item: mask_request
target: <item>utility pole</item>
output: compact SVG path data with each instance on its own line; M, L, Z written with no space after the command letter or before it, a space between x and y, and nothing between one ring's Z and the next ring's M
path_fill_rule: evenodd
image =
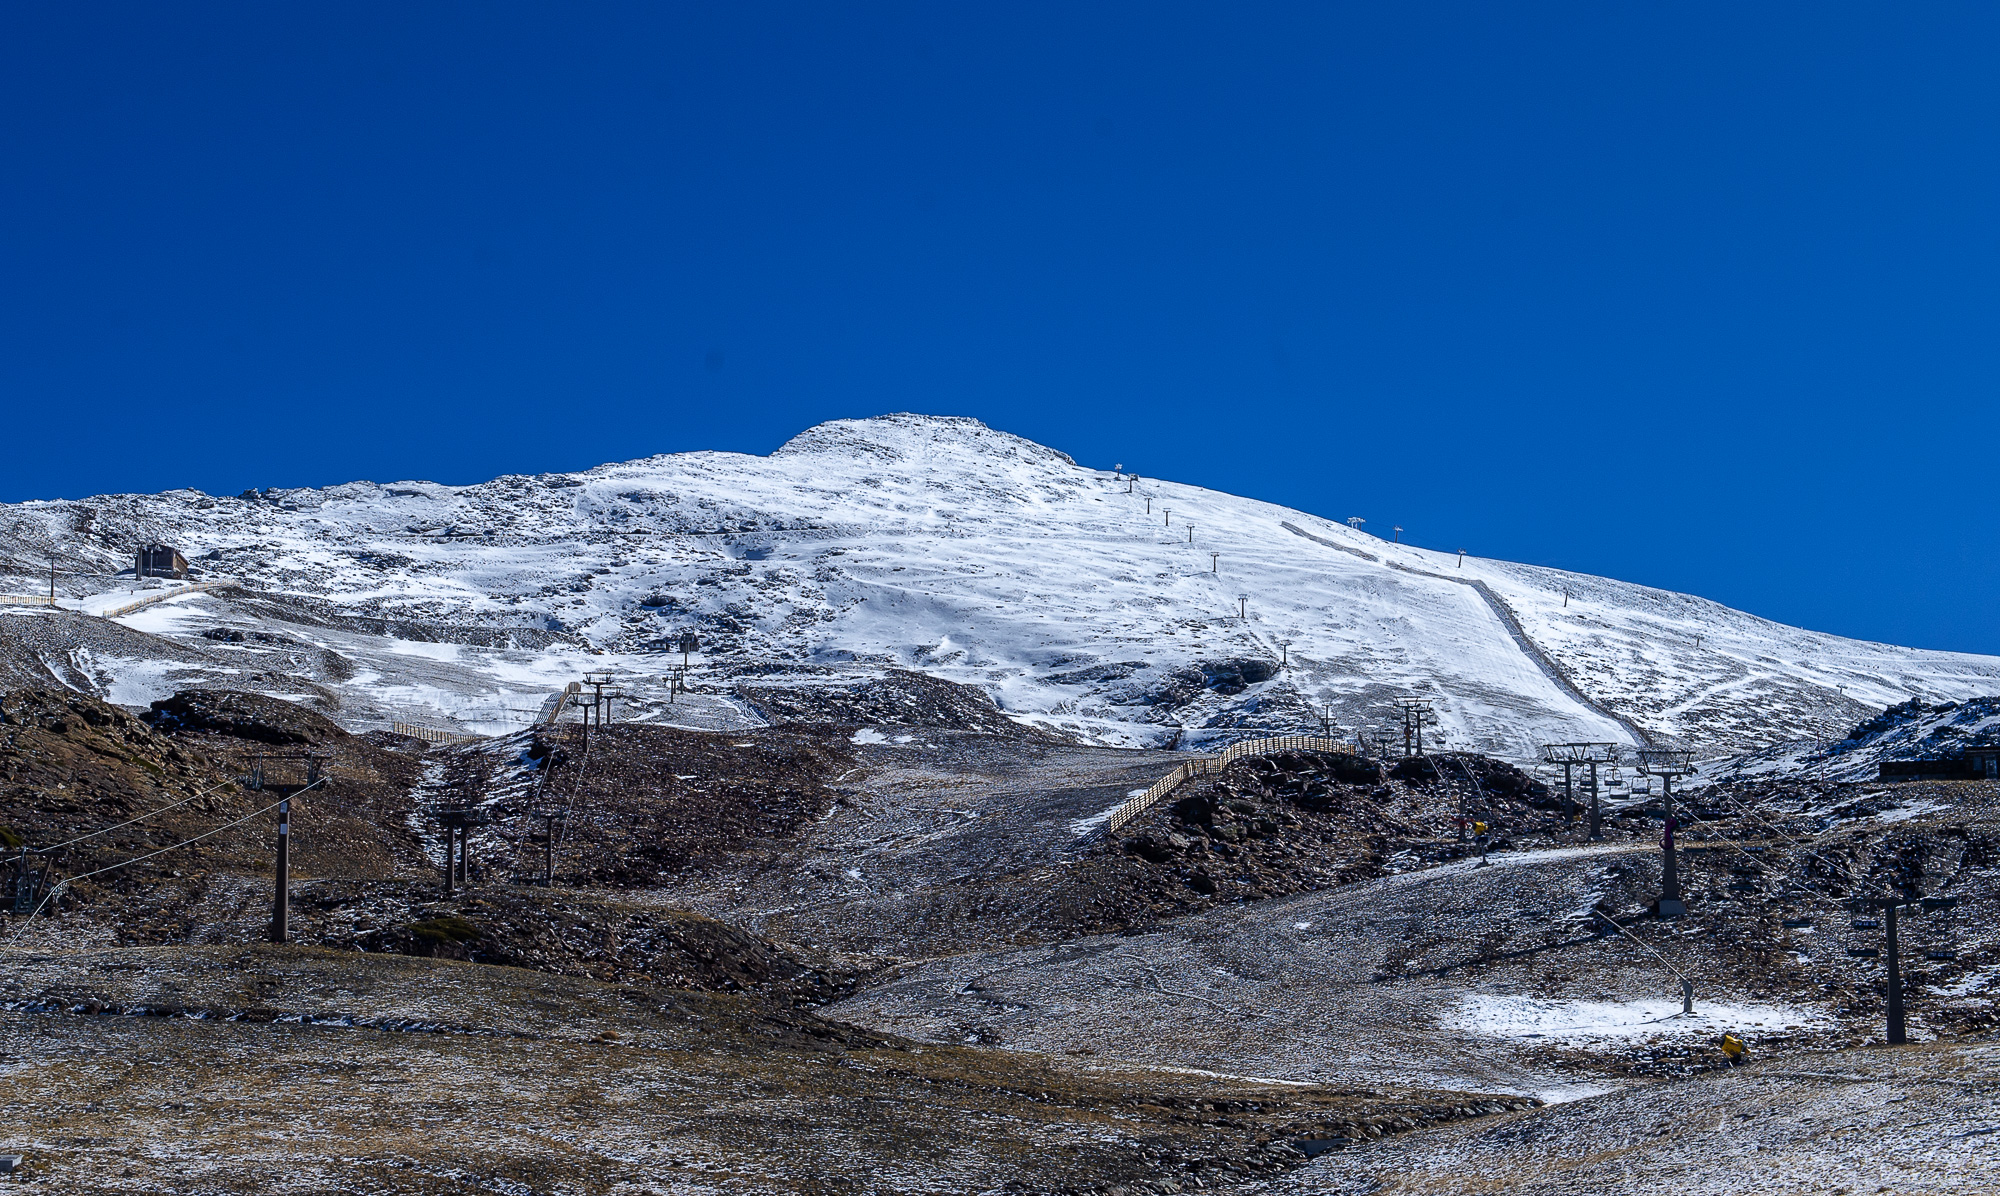
M1212 563L1212 574L1219 574L1219 552L1211 551Z
M1188 531L1187 538L1187 543L1192 544L1194 537L1194 525L1188 523L1187 527Z
M1400 532L1405 529L1400 525L1392 525L1392 543L1400 543Z
M50 557L50 586L49 595L52 604L56 596L56 571L57 559L56 554L52 549Z
M1146 513L1149 517L1151 508L1151 500L1150 496L1146 496L1145 500L1146 508Z
M1462 548L1458 552L1458 558L1457 567L1462 569L1463 561L1466 555L1466 550Z
M278 820L273 914L269 937L272 943L286 943L288 939L289 825L290 798L278 803Z
M1171 508L1163 508L1164 518L1164 522L1163 526L1171 527Z
M1366 523L1366 519L1361 517L1348 517L1345 522L1353 530L1360 531L1362 526Z
M1247 595L1239 595L1239 618L1247 621Z

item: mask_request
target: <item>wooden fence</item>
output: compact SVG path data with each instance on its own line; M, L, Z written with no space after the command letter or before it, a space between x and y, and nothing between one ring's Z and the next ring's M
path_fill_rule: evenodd
M557 724L566 705L579 696L582 687L580 682L572 681L559 693L550 695L544 702L535 719L535 725L553 726Z
M100 618L113 619L127 615L154 604L190 594L205 592L226 588L240 588L236 581L216 581L189 584L146 596L113 609L101 612Z
M479 741L485 737L474 734L448 731L438 728L393 721L391 729L396 733L419 739L430 743L454 745Z
M1360 755L1357 745L1349 742L1314 736L1282 736L1237 742L1216 756L1189 760L1162 777L1142 793L1134 796L1115 810L1103 824L1101 834L1112 834L1165 797L1182 783L1197 776L1218 772L1235 760L1251 756L1273 755L1285 752L1315 752Z

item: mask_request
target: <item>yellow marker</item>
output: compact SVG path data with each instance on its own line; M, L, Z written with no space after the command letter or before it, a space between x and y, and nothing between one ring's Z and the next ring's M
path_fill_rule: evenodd
M1720 1040L1720 1047L1733 1063L1741 1060L1746 1050L1746 1046L1742 1039L1733 1033L1725 1033Z

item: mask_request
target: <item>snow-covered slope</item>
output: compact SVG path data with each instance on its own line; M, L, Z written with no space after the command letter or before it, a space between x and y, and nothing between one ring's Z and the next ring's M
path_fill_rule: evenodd
M1832 782L1858 782L1876 779L1884 762L1947 761L1962 759L1967 749L2000 746L2000 697L1987 697L1960 702L1926 703L1918 699L1896 705L1845 731L1845 738L1801 741L1747 753L1708 770L1715 779L1734 780L1797 773Z
M313 613L282 636L348 661L350 675L312 678L334 715L362 724L401 711L496 729L531 713L540 695L590 667L657 681L679 632L698 631L711 665L753 661L910 667L983 688L1008 712L1105 742L1159 744L1318 724L1322 711L1343 727L1380 726L1394 697L1432 697L1446 742L1523 756L1545 740L1665 738L1724 752L1802 736L1914 696L1938 701L2000 691L2000 659L1862 643L1781 626L1700 599L1603 579L1409 548L1289 509L1182 484L1122 478L968 419L899 415L813 427L768 457L706 452L661 456L568 475L508 477L469 487L367 483L216 498L189 491L0 507L0 546L20 562L19 592L51 544L74 566L109 573L142 537L176 544L206 577L239 578L253 594L184 597L126 618L131 627L199 647L202 633ZM122 658L69 672L130 702L184 682L173 663ZM418 683L389 666L414 659L434 670ZM76 578L73 595L130 584Z

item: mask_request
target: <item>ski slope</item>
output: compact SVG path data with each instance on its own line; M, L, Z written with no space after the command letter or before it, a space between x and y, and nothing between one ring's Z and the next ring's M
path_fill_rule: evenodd
M1547 740L1677 741L1719 754L1805 737L1915 696L1936 701L2000 692L2000 658L1903 649L1794 629L1695 598L1617 581L1404 547L1298 511L1180 483L1122 478L965 418L899 415L818 425L768 456L697 452L462 487L412 481L212 497L191 490L0 507L0 550L29 563L50 546L108 575L142 537L176 544L207 578L236 578L248 590L177 598L131 616L132 627L197 647L204 631L284 624L288 636L341 659L312 681L329 713L360 726L399 712L493 731L586 667L657 682L680 632L698 632L708 664L824 665L835 679L884 665L915 669L981 688L1012 716L1108 745L1190 745L1332 720L1344 728L1381 725L1392 698L1423 695L1437 704L1442 742L1524 758ZM158 661L94 662L89 675L127 701L187 680ZM74 606L129 585L108 579L72 582ZM286 623L286 610L312 611L320 626Z

